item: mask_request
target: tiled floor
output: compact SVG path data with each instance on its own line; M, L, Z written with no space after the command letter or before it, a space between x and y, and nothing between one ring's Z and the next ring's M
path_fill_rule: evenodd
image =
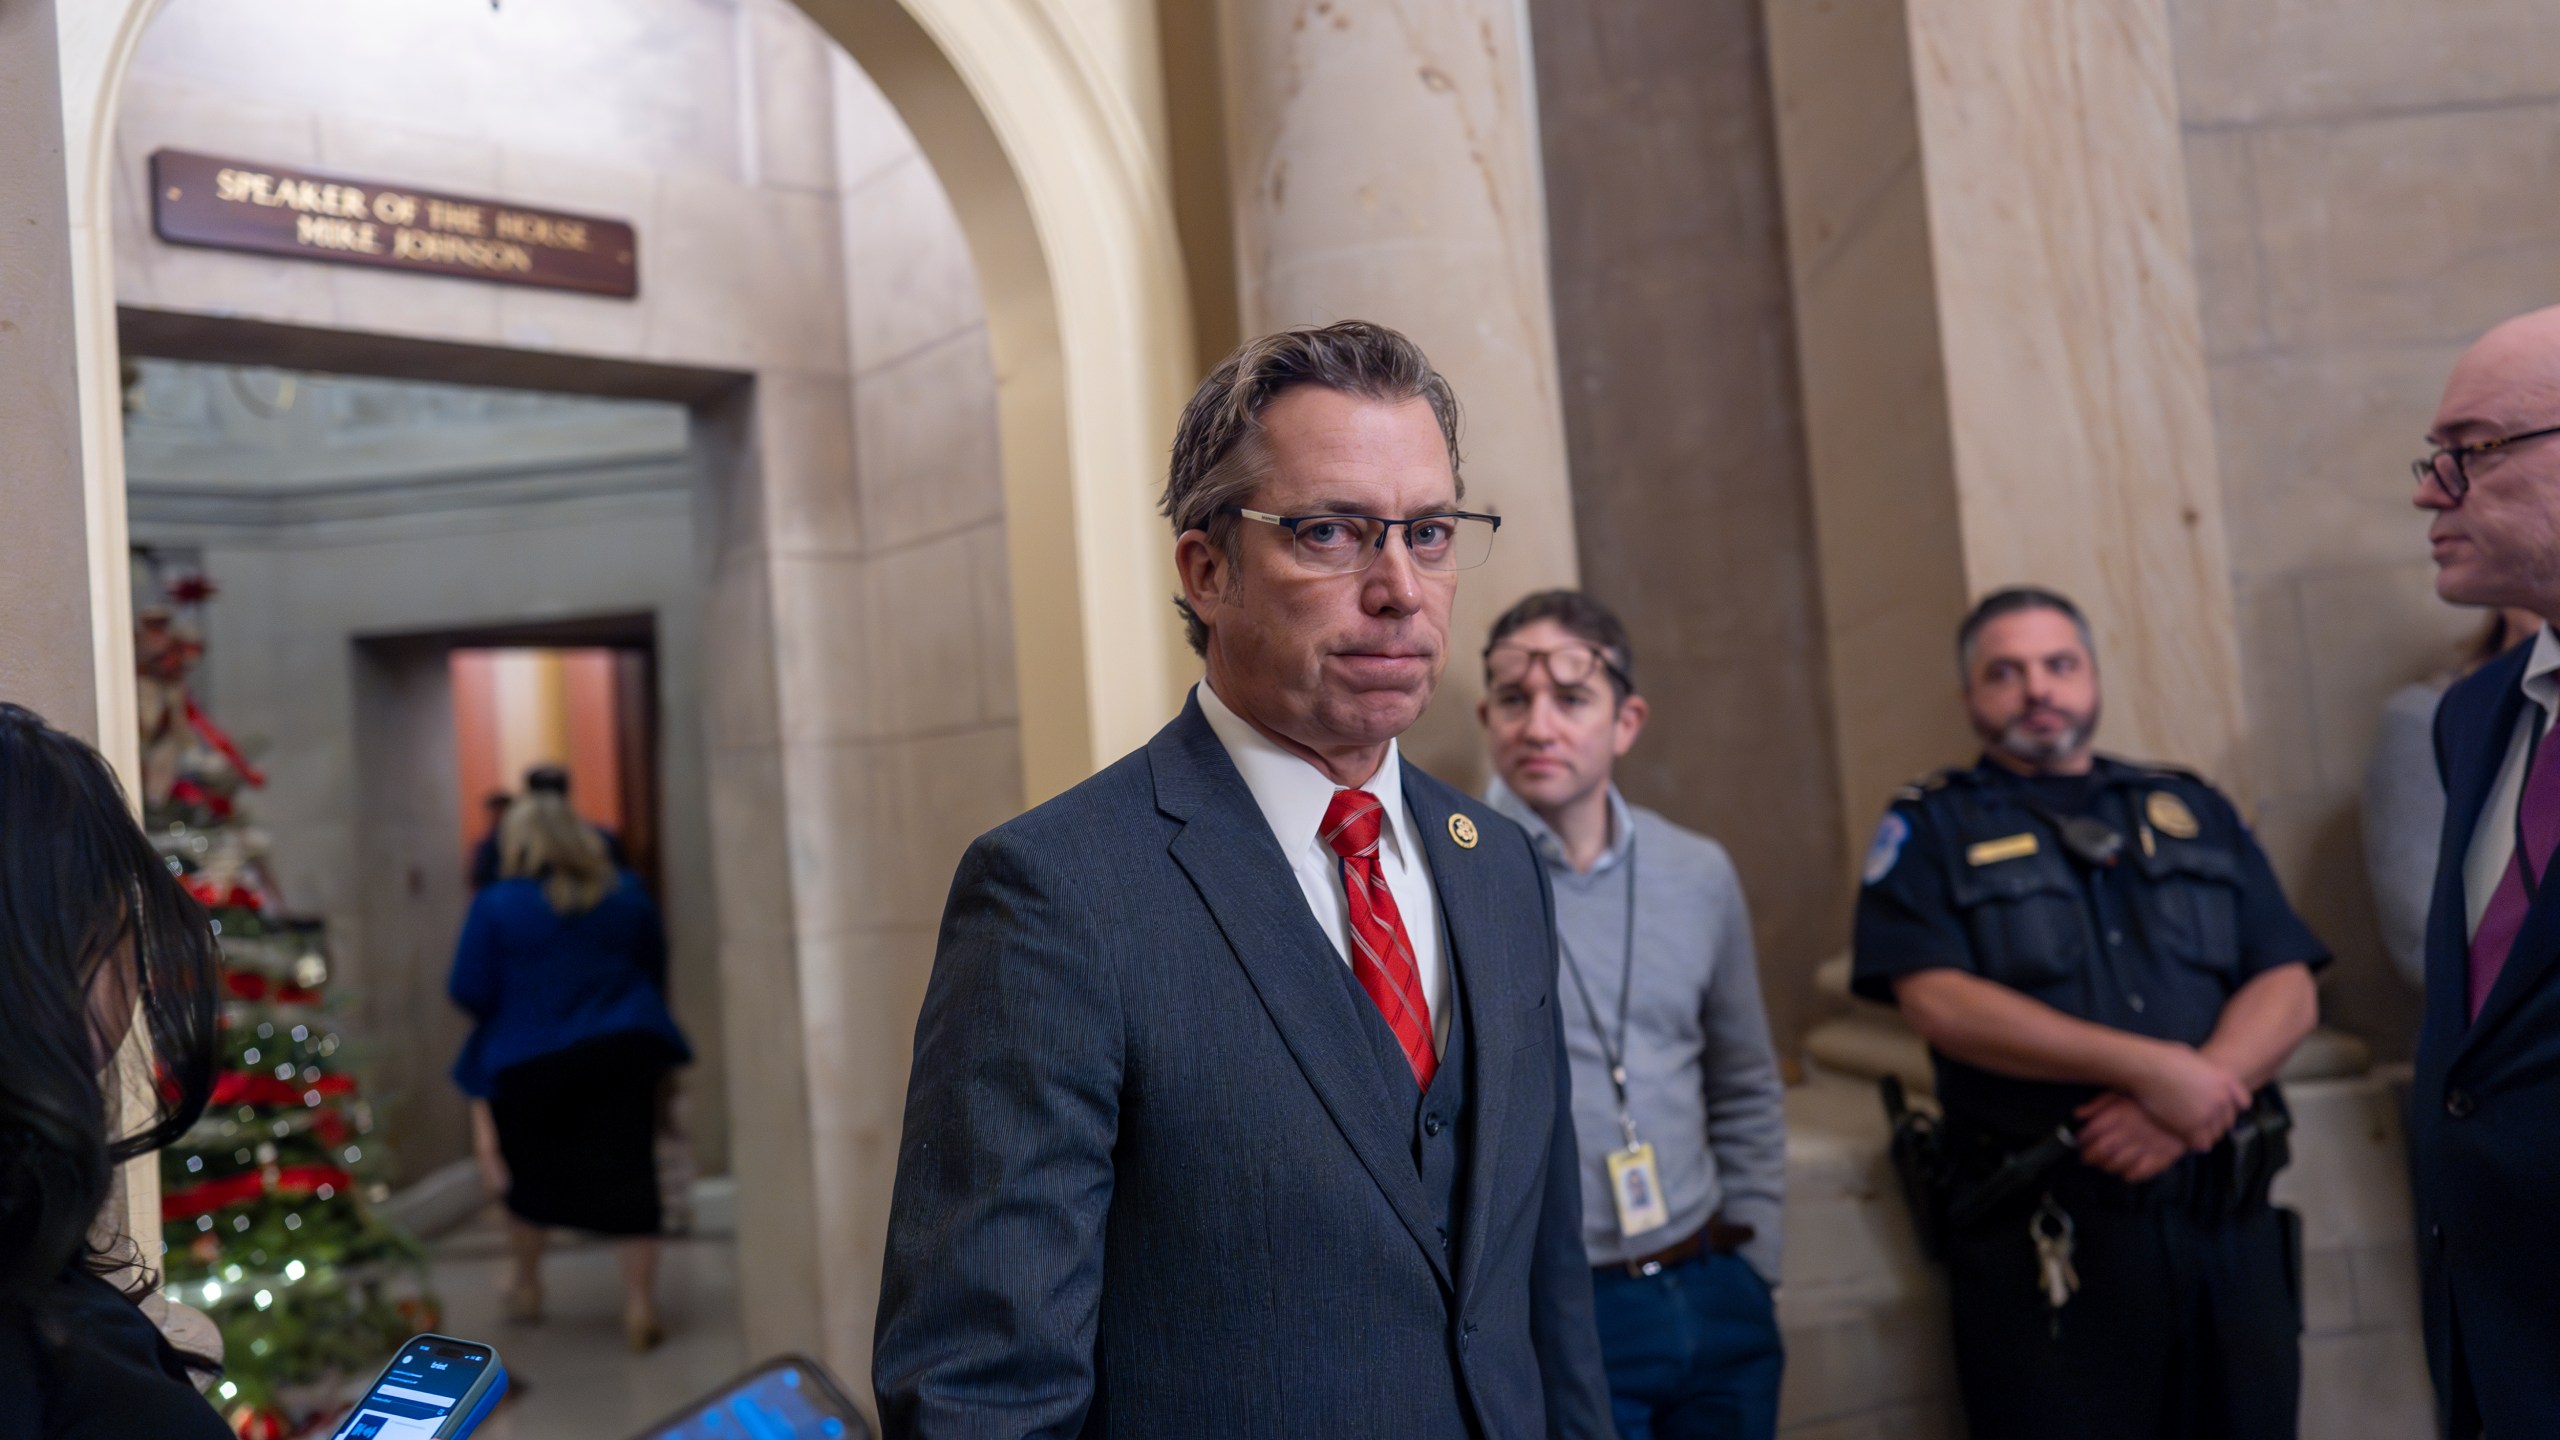
M662 1258L660 1301L668 1337L663 1345L646 1356L629 1353L621 1335L620 1280L611 1244L557 1237L544 1265L546 1319L537 1326L510 1325L501 1318L500 1289L505 1275L504 1238L494 1213L435 1244L435 1282L444 1303L446 1333L492 1343L521 1387L475 1434L475 1440L636 1440L650 1424L744 1368L733 1243L727 1238L670 1240Z

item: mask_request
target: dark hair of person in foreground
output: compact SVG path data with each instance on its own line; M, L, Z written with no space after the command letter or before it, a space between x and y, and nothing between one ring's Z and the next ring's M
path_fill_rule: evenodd
M103 1277L137 1260L128 1238L102 1246L91 1238L118 1164L164 1145L191 1126L208 1103L216 1065L216 941L208 916L157 854L129 810L115 775L97 751L20 706L0 702L0 1027L0 1308L40 1316L64 1294L58 1282L76 1266ZM112 1133L113 1061L138 1007L159 1077L151 1112L123 1134Z

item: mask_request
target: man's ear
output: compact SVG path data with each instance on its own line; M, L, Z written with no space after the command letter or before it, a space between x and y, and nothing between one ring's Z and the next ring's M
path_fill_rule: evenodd
M1204 624L1209 623L1219 602L1232 588L1234 559L1201 528L1184 531L1177 539L1175 562L1185 599Z
M1614 724L1613 751L1614 756L1624 756L1639 737L1649 715L1649 705L1642 695L1629 695L1619 704Z

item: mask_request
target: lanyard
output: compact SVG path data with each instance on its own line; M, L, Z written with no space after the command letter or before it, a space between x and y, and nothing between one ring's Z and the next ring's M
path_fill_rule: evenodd
M1626 891L1620 1000L1615 1037L1605 1028L1580 966L1559 930L1558 941L1567 971L1572 977L1607 1060L1619 1118L1628 1149L1634 1149L1639 1142L1629 1108L1625 1052L1632 981L1636 903L1636 850L1633 829L1630 823L1624 867Z

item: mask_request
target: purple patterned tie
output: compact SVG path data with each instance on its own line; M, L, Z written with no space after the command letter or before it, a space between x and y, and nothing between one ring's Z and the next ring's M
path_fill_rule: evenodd
M2523 843L2506 868L2471 941L2468 970L2468 1016L2475 1021L2506 960L2533 903L2526 868L2529 849L2532 875L2543 876L2560 844L2560 728L2555 728L2538 745L2519 804L2516 827Z

